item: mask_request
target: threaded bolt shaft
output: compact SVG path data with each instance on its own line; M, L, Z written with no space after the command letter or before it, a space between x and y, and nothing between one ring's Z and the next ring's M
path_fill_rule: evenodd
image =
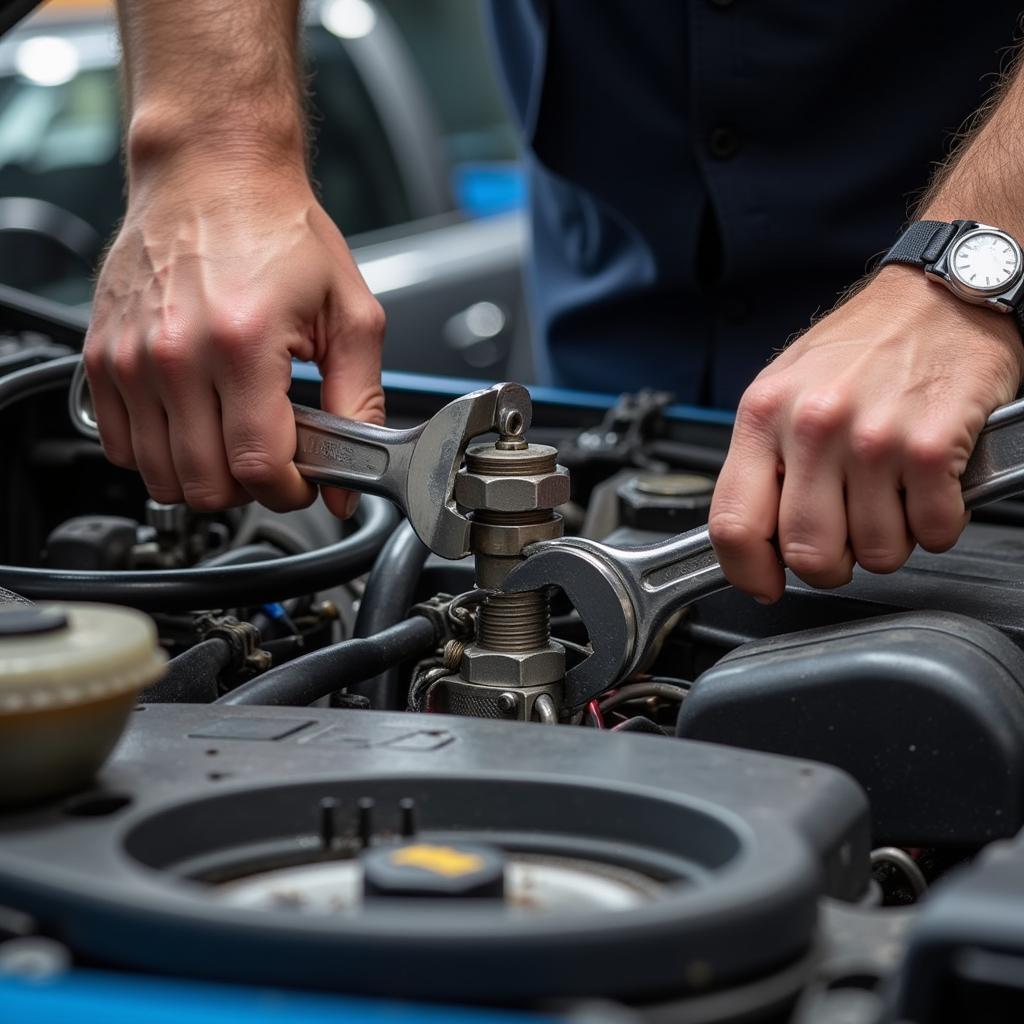
M491 595L480 608L477 617L477 638L479 645L490 650L510 653L524 653L544 647L549 643L549 610L547 595L539 590L529 592Z

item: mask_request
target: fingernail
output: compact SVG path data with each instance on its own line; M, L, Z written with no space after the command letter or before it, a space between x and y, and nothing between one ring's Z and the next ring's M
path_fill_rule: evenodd
M761 595L753 595L756 602L763 605L770 605L774 603L774 599Z
M358 506L360 499L360 495L357 493L351 493L347 498L344 511L344 516L346 519L351 517L355 512Z

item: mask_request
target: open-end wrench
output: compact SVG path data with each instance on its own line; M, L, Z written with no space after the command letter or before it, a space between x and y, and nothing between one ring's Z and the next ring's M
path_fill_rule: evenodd
M492 432L521 435L530 427L532 407L528 391L520 384L501 383L453 400L423 424L405 430L393 429L341 418L312 408L294 405L297 440L295 464L301 474L311 482L379 495L391 500L404 512L420 539L434 552L452 560L469 554L470 521L456 506L453 487L466 448L473 437ZM98 438L97 424L82 365L78 366L71 388L68 407L73 424L86 436Z
M650 647L670 618L690 603L730 586L713 551L707 525L654 544L623 549L583 538L564 538L536 543L524 549L524 560L504 579L503 590L512 592L559 587L574 606L588 632L593 653L568 671L565 692L566 703L576 708L640 668ZM961 480L965 505L969 509L1024 491L1024 399L996 409L985 425Z

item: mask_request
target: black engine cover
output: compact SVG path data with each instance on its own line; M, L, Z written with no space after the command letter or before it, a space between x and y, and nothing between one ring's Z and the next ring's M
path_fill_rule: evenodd
M938 612L910 612L809 630L749 643L726 656L697 680L680 713L677 731L680 736L820 760L840 767L852 774L869 793L875 842L912 846L943 844L974 845L1015 834L1024 824L1024 653L1000 631L965 616Z
M0 903L31 914L90 962L165 973L406 997L524 1003L554 996L683 997L757 979L806 957L812 943L819 897L857 898L867 886L869 838L866 800L852 779L830 767L700 743L521 724L342 710L150 705L139 710L117 752L102 774L99 792L0 817ZM515 913L499 902L376 901L330 913L307 913L293 906L238 906L219 897L221 883L284 865L311 864L333 868L359 857L358 802L375 801L374 847L400 844L400 800L413 798L423 842L473 843L644 874L658 890L656 899L585 912ZM338 811L337 828L324 829L325 808Z

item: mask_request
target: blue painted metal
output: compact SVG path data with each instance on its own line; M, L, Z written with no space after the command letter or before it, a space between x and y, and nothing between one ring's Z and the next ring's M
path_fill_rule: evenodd
M427 375L397 371L383 371L383 384L386 392L419 392L449 398L455 398L471 391L490 386L494 381ZM614 406L619 396L605 393L583 391L530 384L529 389L535 405L554 405L601 410L606 410ZM667 406L665 413L668 418L687 422L731 426L734 421L734 412L681 404ZM293 378L317 382L321 379L318 369L312 364L295 362L293 366Z
M68 1024L72 1022L115 1024L555 1024L556 1018L491 1011L411 1004L166 979L76 969L64 975L44 981L0 979L0 1021L29 1021L33 1024Z

